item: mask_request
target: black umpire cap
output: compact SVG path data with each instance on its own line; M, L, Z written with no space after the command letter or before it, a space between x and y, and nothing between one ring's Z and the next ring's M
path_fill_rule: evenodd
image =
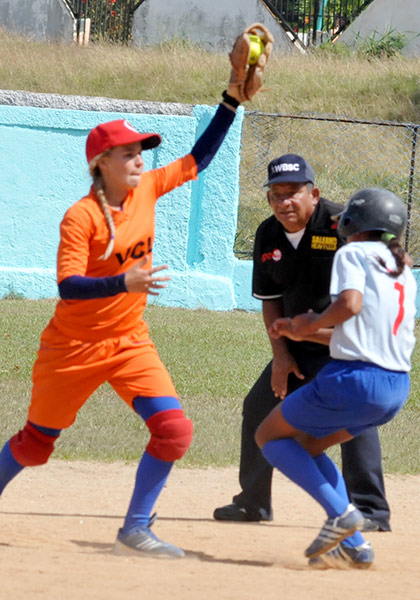
M294 154L286 154L272 160L268 166L268 180L262 185L267 186L277 183L310 183L314 184L315 180L315 174L311 165L301 156Z

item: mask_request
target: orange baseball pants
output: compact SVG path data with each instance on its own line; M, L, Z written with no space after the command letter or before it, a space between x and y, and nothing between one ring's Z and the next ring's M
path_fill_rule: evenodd
M102 384L107 381L121 398L132 408L133 399L137 396L149 397L166 396L177 397L176 391L169 374L163 364L151 339L138 341L135 335L110 338L97 342L86 342L71 339L61 334L50 324L41 336L41 345L33 369L33 387L28 420L37 425L57 429L67 428L75 421L77 413L92 393Z

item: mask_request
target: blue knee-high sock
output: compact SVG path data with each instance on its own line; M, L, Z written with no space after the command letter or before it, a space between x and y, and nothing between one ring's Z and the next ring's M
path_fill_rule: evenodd
M347 508L349 503L348 498L340 495L318 468L317 464L307 451L295 440L287 438L267 442L262 449L262 453L268 462L279 470L295 483L305 490L309 494L324 508L329 518L333 518L342 514Z
M166 481L172 467L173 463L161 460L153 457L146 451L141 460L137 471L134 490L125 520L122 533L126 533L130 530L147 525L154 505Z
M9 442L8 440L3 447L2 451L0 453L0 496L6 486L24 467L24 466L17 462L13 456L10 449Z
M313 458L320 471L333 487L340 496L347 499L347 503L350 503L344 479L341 473L333 461L329 458L327 454L323 453L322 454ZM344 543L352 547L356 547L364 543L365 540L360 532L356 531L355 533L344 540Z

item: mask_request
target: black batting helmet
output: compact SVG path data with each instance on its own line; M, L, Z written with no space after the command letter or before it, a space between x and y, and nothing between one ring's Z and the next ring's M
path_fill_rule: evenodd
M406 225L407 217L406 207L401 199L389 190L378 188L366 188L355 193L350 199L344 210L339 216L338 231L344 238L354 234L369 231L383 231L394 235L399 239Z

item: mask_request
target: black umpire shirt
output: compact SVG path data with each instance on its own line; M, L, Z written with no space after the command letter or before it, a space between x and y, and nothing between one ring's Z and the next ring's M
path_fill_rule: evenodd
M330 218L343 210L343 206L322 198L320 198L296 250L286 237L283 227L274 215L262 222L256 233L254 248L252 293L255 298L263 300L282 300L284 317L292 317L301 313L305 313L310 309L318 313L323 311L330 302L329 288L332 264L335 252L344 242L337 234L337 223ZM326 352L328 347L309 342L298 342L315 351L314 345L319 351Z

